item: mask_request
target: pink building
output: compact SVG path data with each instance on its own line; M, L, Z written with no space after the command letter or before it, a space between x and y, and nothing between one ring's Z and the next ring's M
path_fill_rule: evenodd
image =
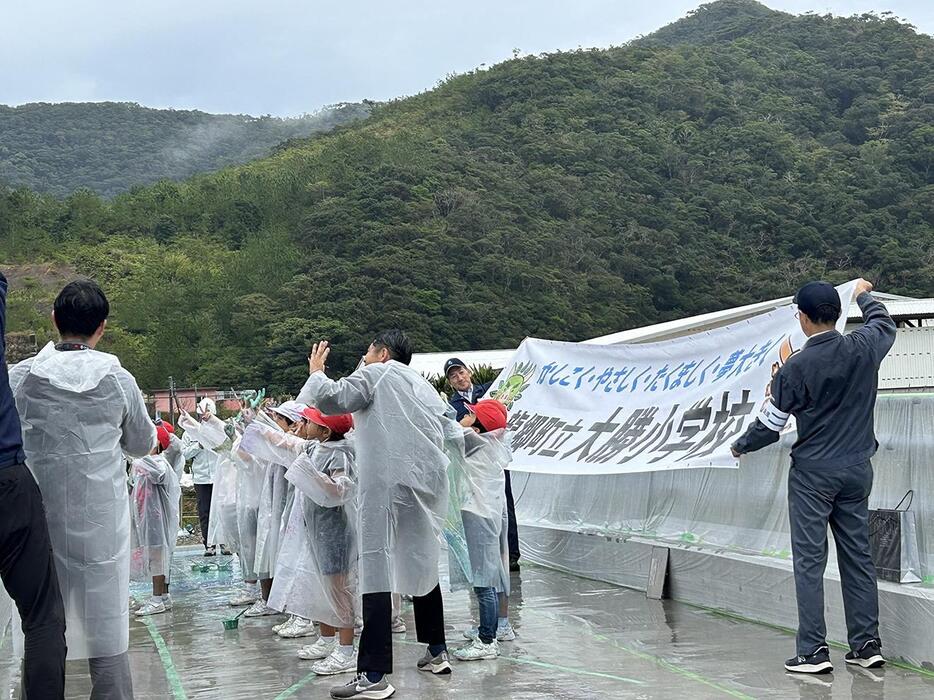
M177 402L174 408L176 412L181 409L193 414L196 410L197 402L203 398L209 398L215 401L219 410L235 412L240 409L239 402L230 391L222 391L212 387L179 388L175 391ZM171 413L172 409L170 405L170 389L161 389L151 392L148 398L151 406L162 415L167 416Z

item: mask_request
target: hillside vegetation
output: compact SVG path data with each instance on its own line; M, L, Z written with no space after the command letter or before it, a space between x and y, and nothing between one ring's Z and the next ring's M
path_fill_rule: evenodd
M368 120L290 145L270 157L178 183L163 182L106 200L81 191L60 202L18 189L0 196L0 259L26 264L56 260L101 280L113 296L114 320L110 344L147 387L165 385L167 375L198 385L263 385L294 392L302 380L308 343L323 336L334 342L333 371L351 370L375 330L390 325L410 330L420 351L511 347L527 336L577 340L631 327L785 294L813 276L839 281L865 273L884 291L917 295L934 294L934 40L891 18L792 16L734 0L703 7L671 28L624 47L525 57L448 80L430 92L376 107ZM39 321L13 317L14 330Z
M37 103L12 108L0 104L0 184L25 187L62 197L82 187L108 197L140 185L150 184L162 179L178 180L269 155L277 145L288 140L323 132L367 116L370 108L368 104L347 104L330 107L313 114L291 119L237 115L215 115L197 111L149 109L132 103Z

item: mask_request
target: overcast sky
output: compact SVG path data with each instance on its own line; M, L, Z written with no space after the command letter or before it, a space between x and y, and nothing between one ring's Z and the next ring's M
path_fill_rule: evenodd
M524 53L617 45L678 19L701 3L697 0L355 0L189 0L0 0L0 104L75 101L131 101L154 107L194 108L212 112L297 115L337 101L380 100L413 94L432 87L443 76L506 60L516 47ZM766 0L771 8L797 13L811 11L841 15L889 10L928 34L934 34L934 0Z

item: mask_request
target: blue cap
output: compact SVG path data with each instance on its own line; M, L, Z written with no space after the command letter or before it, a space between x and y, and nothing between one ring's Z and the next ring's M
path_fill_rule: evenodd
M444 374L446 378L449 374L450 370L459 367L467 369L466 364L457 358L450 358L445 362L444 367Z
M794 302L800 310L810 317L814 317L821 306L830 306L839 314L841 310L840 296L834 286L829 283L821 281L814 281L806 284L798 290L794 298Z

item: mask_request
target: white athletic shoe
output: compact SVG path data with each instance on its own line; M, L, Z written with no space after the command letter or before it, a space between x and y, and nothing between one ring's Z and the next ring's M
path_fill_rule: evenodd
M407 629L406 623L401 616L397 616L392 619L391 628L391 632L394 634L402 634L406 633Z
M321 637L312 645L307 645L302 647L297 654L300 659L307 660L315 660L326 659L338 646L336 637Z
M510 622L507 622L498 626L496 638L500 642L514 641L516 638L516 633Z
M244 614L245 617L257 617L281 614L279 612L267 606L265 601L261 599L255 602Z
M291 625L279 630L278 635L283 638L291 639L309 637L316 635L316 627L314 623L299 617L295 617Z
M168 593L160 597L166 610L171 610L173 606L173 602L170 595Z
M477 638L464 647L453 652L453 656L460 661L490 660L497 658L500 654L498 642L494 640L489 644L485 644Z
M290 615L288 619L285 621L272 626L271 630L273 634L277 634L284 629L292 625L296 618L296 615Z
M154 596L135 612L135 615L141 617L165 613L167 610L162 600L161 596Z
M245 588L233 595L228 601L228 605L232 607L243 607L253 605L259 598L258 592L254 589L250 588Z
M355 672L357 663L357 652L355 648L352 654L345 655L338 646L333 652L324 659L315 663L311 666L311 670L317 675L322 676L336 675L349 672Z

